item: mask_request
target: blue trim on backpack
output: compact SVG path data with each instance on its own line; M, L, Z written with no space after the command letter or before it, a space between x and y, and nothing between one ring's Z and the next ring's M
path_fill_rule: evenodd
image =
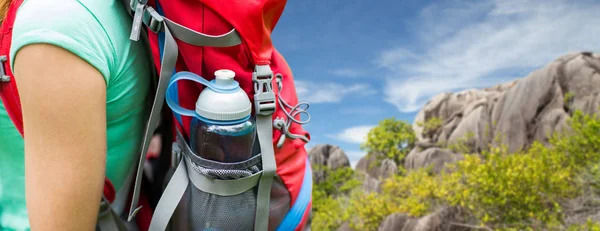
M312 176L312 172L309 160L307 158L303 182L299 193L296 201L281 223L277 229L277 231L281 231L294 230L299 226L305 214L309 204L311 200L313 183Z
M158 44L160 61L162 62L163 55L163 51L165 39L165 32L159 32L158 35ZM158 0L155 1L157 11L161 16L164 15L163 9L162 8ZM174 113L175 118L178 120L179 124L182 124L182 119L180 115L176 113ZM173 98L174 101L178 104L179 104L179 97L177 93ZM178 86L173 86L173 90L177 92L178 92ZM176 70L174 70L172 76L176 73Z
M163 53L163 49L165 36L164 32L159 32L158 35L159 51L160 59L162 62ZM164 16L164 13L160 4L158 0L155 0L157 11L161 16Z

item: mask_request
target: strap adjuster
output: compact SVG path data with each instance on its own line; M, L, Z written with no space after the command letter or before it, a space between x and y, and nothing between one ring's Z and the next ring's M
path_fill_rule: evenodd
M150 30L154 32L158 32L162 29L164 18L157 12L151 7L147 6L147 0L130 0L130 8L134 11L133 18L132 31L131 29L130 39L134 41L138 41L140 36L142 24L146 25Z
M173 142L172 144L172 148L171 165L173 167L177 167L177 166L182 159L183 153L182 155L182 150L179 146L179 143L177 142ZM176 138L179 139L179 138L180 137Z
M6 74L5 66L4 65L7 60L7 56L3 56L5 55L1 56L0 57L0 83L5 82L9 82L11 77Z
M263 66L256 66L256 70L253 72L252 77L254 84L254 88L255 92L254 99L255 110L256 114L261 115L271 115L274 113L276 108L275 95L272 88L273 73L268 65Z
M162 30L162 26L164 25L164 18L155 10L151 7L147 7L143 15L143 19L142 20L144 24L148 27L148 29L156 33Z

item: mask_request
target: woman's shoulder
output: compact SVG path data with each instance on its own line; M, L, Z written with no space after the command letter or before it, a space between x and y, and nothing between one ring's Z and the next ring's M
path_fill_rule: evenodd
M14 57L20 48L33 43L47 43L61 47L70 51L88 62L101 72L107 82L115 75L115 69L119 66L122 50L129 46L128 36L131 26L131 19L124 9L122 3L118 0L51 0L25 0L18 10L14 26L10 56ZM11 67L13 63L11 58Z
M87 31L92 33L105 34L99 37L107 37L111 39L118 39L114 37L121 37L121 34L128 32L131 27L131 19L125 10L121 0L54 0L50 1L46 0L25 0L20 7L17 13L17 19L15 22L15 27L19 26L31 29L44 27L52 30Z

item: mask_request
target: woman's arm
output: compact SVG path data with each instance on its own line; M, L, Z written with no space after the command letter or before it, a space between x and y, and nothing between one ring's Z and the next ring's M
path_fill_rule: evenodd
M26 46L19 50L14 59L14 72L21 100L24 124L25 144L26 200L32 230L94 230L100 202L105 174L106 149L106 85L103 77L97 69L73 54L61 48L45 44L35 44Z

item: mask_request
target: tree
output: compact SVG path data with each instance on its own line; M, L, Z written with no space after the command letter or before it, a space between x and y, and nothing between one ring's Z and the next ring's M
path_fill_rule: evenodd
M393 160L400 166L402 165L404 158L414 146L415 140L416 139L413 131L412 126L403 121L393 118L389 118L380 122L377 126L370 130L367 136L367 141L361 145L361 149L369 153L382 153L384 156Z

